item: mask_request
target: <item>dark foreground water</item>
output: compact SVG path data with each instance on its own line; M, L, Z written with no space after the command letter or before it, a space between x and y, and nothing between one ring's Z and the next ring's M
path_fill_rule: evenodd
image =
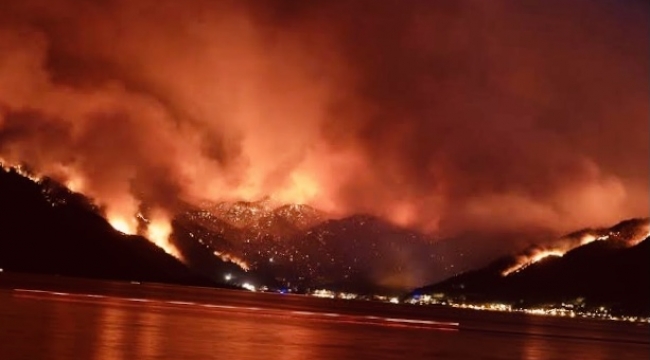
M0 275L0 359L350 359L646 359L650 357L649 329L647 325L586 320L550 318L518 314L490 313L451 309L359 302L325 300L307 297L143 284L132 284L53 278Z

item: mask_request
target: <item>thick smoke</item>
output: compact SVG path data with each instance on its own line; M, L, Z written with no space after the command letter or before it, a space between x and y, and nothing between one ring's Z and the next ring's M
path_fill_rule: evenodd
M641 1L408 1L290 1L256 2L226 1L110 0L83 2L68 0L26 0L0 3L0 157L10 163L25 163L38 172L52 176L95 198L112 215L130 223L142 202L171 215L182 204L211 200L274 198L278 202L308 203L339 215L365 211L445 236L471 232L490 234L538 232L560 233L586 226L604 226L628 217L648 215L649 94L648 4Z

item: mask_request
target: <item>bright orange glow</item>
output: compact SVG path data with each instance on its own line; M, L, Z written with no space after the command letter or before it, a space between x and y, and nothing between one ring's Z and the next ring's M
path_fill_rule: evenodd
M318 182L313 178L305 173L295 172L290 177L290 185L277 193L274 197L274 199L282 203L307 204L312 202L319 195L320 189Z
M417 217L415 207L410 204L406 203L402 203L395 206L389 215L389 218L396 224L402 226L407 226L412 225L415 221Z
M628 245L630 246L634 246L638 244L645 239L649 237L650 237L650 222L643 224L641 229L629 239L628 240Z
M595 241L606 241L612 239L616 239L622 242L624 246L629 247L634 246L649 236L650 236L650 223L646 222L635 229L632 234L623 235L617 231L604 232L601 230L596 230L584 234L577 238L568 237L560 239L555 245L549 248L540 249L535 251L531 254L519 256L515 264L502 272L502 277L519 271L550 256L554 256L561 257L568 252L579 247L589 244Z
M168 241L172 231L171 223L169 217L160 211L156 211L147 228L146 238L162 249L167 253L182 261L184 260L177 248ZM119 211L117 206L113 206L108 209L106 218L110 225L116 230L124 234L131 235L137 234L138 230L138 222L135 216L129 215L129 211ZM74 174L66 169L67 180L64 185L70 190L74 192L82 191L84 185L84 181L82 177ZM12 169L21 175L35 182L41 181L41 177L33 174L20 165L16 166L6 165L5 161L0 161L0 168L5 171ZM122 199L123 201L114 203L120 205L121 208L135 208L137 204L131 199Z
M590 234L586 234L588 235L584 235L580 240L580 246L588 244L596 240L601 240L601 238L595 237L597 236Z
M580 237L577 242L566 239L560 242L560 244L552 248L539 250L530 255L519 257L517 263L501 273L505 276L519 271L550 256L562 257L566 253L576 248L590 243L597 240L606 240L610 237L606 235L597 236L589 233Z
M318 222L365 214L407 229L408 236L359 236L361 243L404 241L379 261L387 269L371 273L387 286L413 286L488 261L488 257L544 234L558 235L592 226L597 227L648 214L647 68L645 58L646 20L633 4L613 8L584 1L544 11L507 1L488 7L478 0L454 9L435 1L403 2L378 1L370 12L351 1L303 1L299 7L286 6L285 2L137 0L85 2L83 6L72 0L2 1L0 38L0 156L10 164L24 164L29 171L62 184L88 197L115 229L127 234L141 234L170 253L168 224L149 224L149 207L162 207L166 218L177 220L189 210L213 211L202 205L272 199L275 207L301 203L319 211ZM234 230L233 246L254 231L256 239L285 238L295 231L279 217L267 218L253 210L226 219L247 231ZM454 262L454 269L426 271L447 265L411 254L407 244L425 238L431 242L448 239L451 244L444 262ZM219 216L205 217L201 226L230 237ZM579 245L571 241L560 246L541 244L541 250L563 253ZM297 222L301 234L315 225L311 218ZM461 255L465 240L476 243L471 256ZM224 247L228 251L254 263L250 253ZM500 26L482 27L482 17L486 15ZM239 259L222 254L229 261L248 267ZM519 260L524 265L534 260L528 253ZM364 16L363 32L354 20ZM363 231L374 231L374 224L363 224ZM519 19L531 22L523 30ZM180 238L171 238L181 248ZM394 264L409 264L399 270Z
M0 159L0 165L3 169L4 171L8 171L12 169L17 173L26 178L36 183L40 182L42 180L42 176L33 173L26 170L23 166L19 165L12 165L4 162L4 160Z
M138 211L138 202L130 196L123 195L125 196L115 196L111 198L109 202L103 202L102 205L106 207L106 218L114 229L128 235L135 235L138 231L138 222L135 215Z
M70 178L65 182L65 186L70 190L73 192L81 193L84 189L84 180L82 177L78 176L70 176Z
M108 215L107 219L110 225L116 230L120 232L128 235L132 235L136 234L137 230L137 222L134 218L130 218L115 214L117 215Z
M539 253L535 255L530 259L530 263L535 263L540 261L550 256L562 257L565 253L566 252L555 250L547 250Z
M147 238L156 245L162 249L167 253L182 261L183 259L179 250L169 241L172 231L172 226L169 217L161 211L155 211L151 218L147 230Z
M218 257L225 262L230 262L238 266L243 270L245 271L249 271L250 267L247 262L233 255L223 252L218 251L214 251L214 255Z
M508 276L509 274L517 272L531 265L551 256L561 257L567 252L560 250L542 250L530 256L524 256L519 258L516 264L502 272L502 276Z

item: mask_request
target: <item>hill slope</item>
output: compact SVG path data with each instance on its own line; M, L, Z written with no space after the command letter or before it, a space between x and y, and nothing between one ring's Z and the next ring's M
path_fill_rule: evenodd
M154 245L144 238L137 236L127 236L116 231L101 217L86 199L46 180L38 184L10 170L0 169L0 267L7 271L53 274L121 280L149 281L195 285L215 285L212 281L194 273L183 264Z
M192 242L199 242L214 251L226 253L234 258L243 260L252 272L265 275L265 283L299 290L323 288L355 292L382 292L388 290L401 290L424 283L429 274L443 272L448 263L441 259L439 245L429 237L414 231L392 225L376 217L359 215L338 219L327 220L316 210L304 205L288 205L272 208L263 203L247 203L241 202L233 204L219 204L216 211L209 209L185 213L175 219L174 231L178 246Z
M650 314L650 244L647 219L636 219L623 222L609 229L589 230L596 233L600 241L593 241L563 253L553 252L535 262L526 264L511 272L514 263L521 262L522 255L502 258L482 269L464 273L437 284L415 290L409 297L413 298L425 294L437 294L441 296L473 302L481 302L488 301L518 303L524 305L536 305L548 303L577 302L593 305L603 305L629 313Z

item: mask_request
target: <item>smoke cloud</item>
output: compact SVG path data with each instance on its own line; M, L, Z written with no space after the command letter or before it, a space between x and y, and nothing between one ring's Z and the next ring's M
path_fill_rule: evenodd
M648 3L643 1L480 1L442 2L420 1L279 1L261 2L231 1L105 0L89 2L66 0L26 0L0 3L0 158L9 163L24 163L94 198L113 217L121 217L125 227L136 227L134 216L142 202L158 209L168 218L184 204L196 204L205 200L256 200L269 195L278 202L308 203L337 215L365 212L448 237L470 232L490 234L544 231L557 234L588 226L607 226L623 218L649 215L649 94Z

